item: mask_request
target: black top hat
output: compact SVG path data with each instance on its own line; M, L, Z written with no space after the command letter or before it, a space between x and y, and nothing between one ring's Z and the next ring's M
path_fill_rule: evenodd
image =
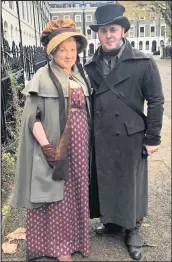
M101 6L96 9L95 16L97 22L98 23L94 25L90 25L90 27L93 31L97 32L99 27L105 25L115 24L120 25L125 28L125 32L127 32L128 31L130 27L130 23L127 17L123 16L123 14L125 11L125 7L119 4L106 4Z

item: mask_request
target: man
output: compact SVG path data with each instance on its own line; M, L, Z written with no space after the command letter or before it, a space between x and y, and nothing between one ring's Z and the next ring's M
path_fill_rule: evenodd
M97 32L101 45L96 51L91 61L85 64L85 69L89 77L93 90L93 138L90 186L90 214L91 218L100 217L102 222L101 226L97 229L97 234L105 233L112 229L112 225L116 225L120 226L126 230L125 242L128 248L128 252L133 259L141 259L141 248L143 244L139 231L143 218L147 215L148 201L148 186L147 163L147 157L159 149L160 139L160 132L162 127L163 107L164 100L159 73L156 65L153 59L140 51L131 47L130 42L123 36L130 28L129 20L123 16L125 9L122 5L116 4L107 4L97 8L95 15L98 24L89 26L93 31ZM143 113L145 99L147 102L147 120Z

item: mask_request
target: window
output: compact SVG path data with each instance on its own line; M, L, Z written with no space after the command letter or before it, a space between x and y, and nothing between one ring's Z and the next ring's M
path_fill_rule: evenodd
M140 37L144 37L145 29L144 27L140 27Z
M155 35L155 26L151 26L151 37L154 37Z
M8 32L9 34L8 29L8 24L5 20L4 25L4 36L6 40L9 40L9 35Z
M134 37L134 27L130 27L129 33L129 37Z
M91 37L91 29L87 29L87 38L90 39Z
M152 42L152 52L155 52L156 51L157 43L154 39Z
M92 42L90 45L89 43L89 48L88 52L89 56L92 56L94 53L94 44Z
M63 3L63 7L66 8L70 7L70 4L65 3L64 5Z
M139 50L143 50L143 42L141 41L139 41Z
M165 26L161 26L161 36L165 36Z
M160 46L164 46L164 41L162 39L160 42Z
M146 50L149 50L149 41L146 41Z
M133 40L131 43L132 48L133 47L135 47L135 42Z
M92 22L92 15L86 15L86 22Z
M9 3L9 8L13 10L14 10L14 1L8 1Z
M81 22L81 15L75 15L75 22Z
M78 4L73 5L76 7L80 7L80 4L76 3Z
M66 18L70 18L70 15L64 15L65 20Z
M52 16L52 18L53 20L58 19L59 19L59 16Z
M140 20L144 20L146 18L142 15L140 15L139 18Z
M55 8L57 6L54 4L50 4L50 8Z

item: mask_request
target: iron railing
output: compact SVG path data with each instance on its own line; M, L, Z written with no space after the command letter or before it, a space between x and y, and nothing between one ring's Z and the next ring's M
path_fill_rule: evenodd
M46 64L46 57L44 49L41 47L29 46L25 46L21 49L21 45L17 46L13 41L11 49L7 41L3 38L3 46L1 46L1 136L2 142L7 141L9 137L7 127L7 122L12 121L14 116L13 111L9 110L13 101L11 86L10 79L7 72L11 71L14 74L19 84L25 85L25 80L29 81L33 75L38 69Z

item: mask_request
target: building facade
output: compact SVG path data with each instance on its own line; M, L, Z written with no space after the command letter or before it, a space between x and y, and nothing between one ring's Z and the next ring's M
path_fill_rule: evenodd
M152 52L159 51L161 43L167 44L166 27L164 18L158 14L152 13L143 9L144 8L137 7L137 1L74 1L49 1L50 7L51 19L64 18L72 18L76 24L77 30L83 32L87 37L88 41L88 45L86 51L86 56L92 55L97 48L100 44L97 34L90 29L89 25L95 23L95 19L94 14L97 7L106 3L115 3L117 2L125 6L126 10L124 15L130 20L131 26L130 30L127 32L125 36L133 46L142 51L150 53Z
M142 8L138 6L138 1L119 1L119 3L126 7L125 16L127 16L130 21L131 25L130 29L126 34L126 38L129 40L133 47L135 47L138 49L148 53L155 52L160 50L160 46L162 43L167 44L168 38L166 34L166 26L164 18L160 15L149 11L146 7Z
M86 56L92 55L100 44L99 40L96 33L92 31L89 27L90 24L94 24L95 23L95 19L94 14L97 7L106 3L114 3L117 1L49 1L50 7L51 18L53 19L62 18L69 18L73 19L76 24L77 30L84 33L87 37L88 41L88 45L86 51ZM83 54L81 54L82 58Z
M11 47L13 41L18 45L21 40L22 36L22 40L23 46L27 45L34 46L40 46L40 35L47 22L50 20L50 10L48 1L2 1L2 16L1 21L3 28L1 31L1 35L3 30L4 37L8 42ZM21 29L19 26L19 21L20 19ZM21 31L21 38L20 35L20 29ZM18 6L18 12L16 11Z

